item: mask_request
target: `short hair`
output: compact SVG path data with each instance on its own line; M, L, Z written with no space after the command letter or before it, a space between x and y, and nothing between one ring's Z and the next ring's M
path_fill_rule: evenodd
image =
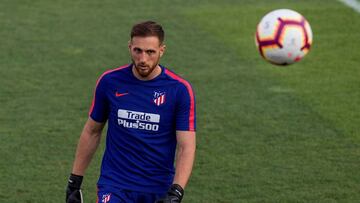
M165 34L163 29L161 25L153 21L146 21L135 24L132 28L131 33L131 35L130 33L131 38L138 36L143 37L154 36L159 38L160 44L162 44L164 40Z

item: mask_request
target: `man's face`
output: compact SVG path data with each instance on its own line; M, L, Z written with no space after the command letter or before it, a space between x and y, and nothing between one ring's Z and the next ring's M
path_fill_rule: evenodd
M163 54L165 49L165 45L159 43L159 39L155 36L149 36L147 37L134 37L130 40L129 44L129 48L131 56L135 69L139 76L146 78L151 78L152 74L159 63L160 59Z

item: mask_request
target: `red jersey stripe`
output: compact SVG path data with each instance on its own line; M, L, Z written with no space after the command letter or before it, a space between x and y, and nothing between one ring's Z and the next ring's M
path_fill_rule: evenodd
M129 66L129 64L126 65L122 66L121 66L117 68L106 71L99 77L96 83L96 84L93 94L93 98L92 102L88 115L90 116L92 112L96 101L95 102L96 95L95 97L97 87L101 79L106 75L110 73L115 71L120 70Z
M190 105L189 122L189 131L194 131L195 129L195 107L194 94L191 87L190 83L185 80L179 76L172 72L167 69L165 69L165 74L169 75L171 77L176 80L177 80L185 85L189 93L190 97Z

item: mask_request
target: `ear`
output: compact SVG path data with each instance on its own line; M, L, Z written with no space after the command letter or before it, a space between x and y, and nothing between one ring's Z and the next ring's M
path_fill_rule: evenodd
M128 42L128 46L130 53L131 51L131 40L129 40Z
M164 53L166 49L166 45L165 44L161 44L163 45L160 45L160 56L161 58Z

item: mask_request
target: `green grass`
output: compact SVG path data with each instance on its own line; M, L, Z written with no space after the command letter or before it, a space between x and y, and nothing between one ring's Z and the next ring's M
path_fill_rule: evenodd
M186 78L194 85L197 101L198 141L196 162L192 177L186 191L184 202L224 203L233 202L355 202L360 199L360 162L360 108L359 81L360 70L359 47L360 15L337 1L306 0L302 1L285 0L239 1L154 1L139 2L125 1L47 1L3 0L0 9L0 135L1 141L0 156L0 202L38 203L43 202L63 202L67 178L70 172L77 141L86 118L96 79L104 71L129 62L127 44L130 26L139 20L152 19L161 22L166 32L167 51L161 62ZM276 67L262 60L253 44L256 25L263 15L276 8L291 8L305 15L312 27L314 35L314 44L308 56L300 63L287 67ZM84 184L85 202L95 202L96 183L103 149L102 144L86 174Z

